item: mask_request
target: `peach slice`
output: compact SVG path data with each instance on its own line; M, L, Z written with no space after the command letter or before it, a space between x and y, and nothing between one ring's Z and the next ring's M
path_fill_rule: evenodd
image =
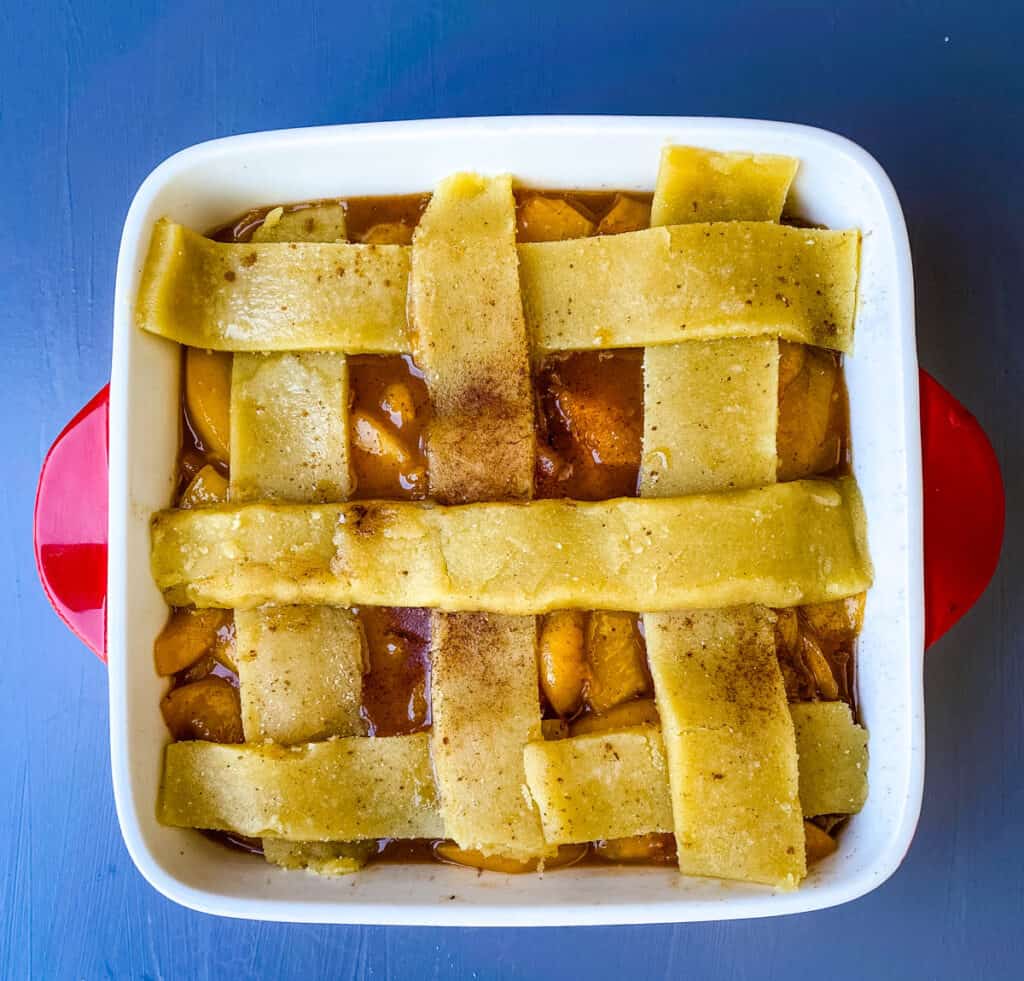
M597 225L597 235L622 233L636 231L649 227L651 210L650 204L627 195L618 194L612 206Z
M394 382L387 385L380 399L380 408L395 428L401 430L415 420L416 413L415 403L408 386L400 382Z
M639 633L636 614L623 612L596 611L590 614L587 627L587 657L589 665L589 679L586 688L586 699L593 712L604 713L621 703L650 692L650 684L643 641Z
M186 349L185 374L185 394L189 420L204 449L212 460L225 463L229 460L230 432L230 404L232 356L229 352L208 351L190 347Z
M860 633L863 623L866 594L861 593L839 600L817 604L810 604L801 608L800 615L807 627L823 641L834 643L842 643L852 641Z
M518 241L523 242L534 242L555 241L586 237L594 231L595 226L593 222L565 200L548 198L537 195L529 197L518 210Z
M508 874L518 874L550 870L571 865L583 858L589 848L586 844L561 845L555 855L539 859L518 860L498 855L486 855L475 849L462 849L453 842L438 842L434 848L435 856L440 860L447 863Z
M820 646L810 633L804 633L801 638L801 653L805 664L809 666L813 673L818 690L822 698L829 701L839 700L839 688L832 670Z
M233 644L233 620L231 611L220 609L201 609L181 608L174 611L154 643L154 655L157 673L164 676L175 674L191 666L205 654L210 653L221 661L225 648Z
M399 470L409 464L412 456L400 438L390 432L385 425L369 414L358 410L351 414L350 422L352 441L356 448L369 455L378 458L381 463L394 469Z
M553 710L563 717L572 715L580 706L587 672L584 645L585 615L579 611L559 611L547 615L542 621L538 651L541 688Z
M626 410L605 401L600 392L557 384L552 385L556 409L566 428L597 464L613 467L631 467L638 465L642 422Z
M199 508L225 502L228 498L228 480L212 465L208 464L200 469L198 473L194 476L182 494L178 506L185 509Z
M779 340L779 387L780 393L787 388L792 381L799 375L804 366L806 358L806 346L803 344Z
M808 866L834 853L838 847L837 841L831 836L812 822L804 820L806 859Z
M240 701L237 689L226 680L216 676L209 676L201 680L171 690L161 702L161 710L166 724L176 740L202 740L220 743L240 743L244 741L240 710Z
M629 864L635 863L675 865L677 861L675 837L670 833L652 833L654 832L625 838L611 839L595 842L593 848L596 856L606 861Z
M571 724L570 734L574 736L597 732L615 730L641 725L660 725L660 717L654 700L649 698L640 698L619 705L602 714L590 713L582 715Z
M782 391L779 406L777 442L778 464L778 480L785 481L811 476L829 470L839 462L840 436L834 424L834 400L838 398L839 366L831 352L806 347L803 366Z

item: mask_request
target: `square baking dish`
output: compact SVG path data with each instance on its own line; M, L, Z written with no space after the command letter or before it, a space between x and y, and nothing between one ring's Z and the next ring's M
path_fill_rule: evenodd
M861 896L892 875L909 846L921 804L924 758L922 668L924 633L921 459L911 260L900 206L886 175L866 152L835 134L791 124L734 120L671 118L538 117L424 121L305 129L234 137L194 146L165 161L142 183L125 221L117 272L109 427L109 559L107 596L112 770L118 816L127 847L137 867L155 888L178 903L206 912L254 919L349 923L468 925L539 925L673 922L778 915L827 907ZM680 877L673 869L588 866L541 875L507 876L431 864L375 864L359 874L335 879L285 872L215 844L196 832L162 827L154 811L167 732L157 707L166 683L152 669L151 646L167 615L149 571L149 517L171 501L178 441L179 347L135 328L133 306L152 226L162 215L202 231L257 205L344 196L421 192L457 169L512 174L522 184L544 188L653 189L661 147L668 142L793 155L801 161L791 198L802 218L835 228L860 227L863 239L855 354L846 361L855 473L867 508L870 547L876 574L858 647L858 683L862 720L871 733L868 802L840 836L838 852L813 868L799 892L779 893L764 887Z

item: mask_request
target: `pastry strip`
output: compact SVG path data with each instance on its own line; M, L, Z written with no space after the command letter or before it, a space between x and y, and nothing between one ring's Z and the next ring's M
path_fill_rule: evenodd
M799 757L800 798L805 816L857 813L867 799L868 733L854 722L849 706L842 702L795 703L791 708Z
M526 743L542 738L536 662L536 631L534 619L482 613L434 614L431 624L432 753L446 835L462 847L524 860L544 853L546 848L537 812L526 789L523 754Z
M701 148L677 145L665 147L662 152L658 178L652 203L651 226L729 221L779 221L789 189L800 162L796 158L775 155L712 151Z
M378 842L374 839L347 841L310 841L294 842L279 838L265 837L262 839L264 855L267 861L288 870L308 870L326 876L345 875L360 871L378 851Z
M802 824L797 806L796 749L768 612L762 608L745 608L644 616L648 654L668 750L679 865L684 873L743 879L794 887L805 873ZM778 342L775 337L750 337L648 348L645 352L645 422L640 493L648 497L774 484L776 476ZM687 223L706 217L715 220L778 220L797 164L795 160L722 154L686 147L671 147L664 150L652 213L652 224ZM769 281L780 288L775 297L788 301L789 278L778 274Z
M247 742L273 741L287 746L336 736L363 735L364 727L360 717L361 686L364 668L363 633L357 618L350 610L329 606L266 606L235 612L236 644L244 736Z
M197 741L171 743L166 749L158 815L163 824L231 831L249 836L275 836L293 841L320 841L388 838L440 837L443 832L432 775L427 734L385 738L345 738L291 748L256 744L231 745Z
M275 208L270 210L262 224L256 228L251 237L253 243L273 242L344 242L347 238L347 224L345 208L342 204L316 204L295 208Z
M443 503L530 497L532 489L535 440L529 350L520 297L515 240L515 205L509 177L487 179L471 174L458 174L440 183L416 230L412 250L410 305L414 356L430 391L432 414L427 434L430 497Z
M769 335L844 351L851 349L858 263L859 233L854 232L788 228L765 222L734 222L684 225L578 240L519 245L524 312L536 346L544 350L648 346L690 340Z
M616 348L746 336L772 336L843 351L851 350L860 240L858 232L788 228L763 221L679 226L567 241L522 244L517 247L524 314L533 345L542 350ZM338 350L350 353L408 353L405 309L410 258L409 247L311 243L219 244L164 219L156 225L143 273L136 312L141 328L191 346L221 350Z
M298 502L337 501L347 499L353 488L349 465L348 426L348 368L345 354L336 352L260 353L239 352L234 356L231 391L231 471L230 496L232 501L271 500Z
M541 813L545 840L556 845L671 831L674 827L663 743L660 730L653 726L639 726L621 730L589 734L563 739L529 743L524 754L527 783Z
M685 874L747 880L793 889L805 873L804 836L798 792L797 752L783 684L775 656L772 613L760 606L735 609L695 611L690 614L646 615L647 649L669 764L669 775L680 869Z
M155 226L142 277L136 310L139 326L192 347L239 351L336 350L348 353L394 353L408 350L405 326L406 285L409 271L409 248L401 246L302 242L229 244L216 242L163 218Z
M663 499L622 499L589 503L547 500L518 504L486 503L444 508L416 502L382 502L300 506L258 504L160 512L153 519L151 564L155 580L172 605L250 607L266 602L435 607L441 609L533 614L568 608L666 611L757 602L780 607L842 598L864 590L872 582L860 496L853 479L794 481L748 491Z
M231 391L231 500L236 501L273 499L300 502L345 500L352 491L348 447L348 364L344 352L239 352L234 355ZM364 735L360 707L365 645L360 621L347 609L320 606L287 606L235 612L243 731L248 742L269 740L288 745L331 737ZM287 867L308 867L330 875L355 870L366 861L372 842L302 843L268 839L263 843L266 860ZM274 209L253 235L254 241L335 241L345 238L345 212L339 205L323 205L286 212Z
M535 442L528 344L520 302L515 243L515 204L509 179L460 174L441 182L415 233L410 290L414 351L431 396L432 414L427 441L431 497L446 503L531 496ZM536 664L536 627L533 618L484 613L434 614L431 619L432 754L446 833L461 847L523 860L547 851L536 809L525 788L523 747L542 735Z
M756 487L775 482L777 463L776 454L779 346L775 337L729 339L648 347L644 352L644 416L640 492L643 496L672 496Z

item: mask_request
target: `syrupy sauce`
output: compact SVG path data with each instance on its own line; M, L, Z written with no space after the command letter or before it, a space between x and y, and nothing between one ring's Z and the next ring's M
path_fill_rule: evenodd
M553 354L534 365L538 446L535 492L538 498L606 499L637 494L643 427L643 351L638 349ZM423 499L426 495L425 435L431 407L423 376L409 355L399 356L355 356L348 358L351 419L367 414L386 437L399 441L400 454L373 454L362 448L357 434L350 440L355 499ZM367 640L367 672L364 677L361 713L370 736L397 736L430 729L429 610L365 607L358 612ZM284 206L286 212L324 203L344 206L348 240L408 243L430 199L429 193L399 196L336 199ZM836 369L827 427L812 475L833 476L849 471L850 453L848 401L840 354L819 351L816 356L831 358ZM529 233L522 211L536 197L568 202L599 234L606 230L602 223L624 195L615 191L544 191L516 189L518 234ZM591 843L584 862L641 861L658 864L675 862L674 836L650 835L651 842ZM181 441L178 459L178 497L203 465L212 464L226 478L229 466L209 455L189 415L183 376ZM837 680L841 697L856 710L853 645L820 643ZM436 840L380 840L376 861L436 862ZM210 234L223 242L247 242L274 206L253 209ZM208 656L172 678L172 689L214 674L238 686L236 674ZM784 391L780 380L779 405L780 457L788 432L799 432L800 401ZM396 418L388 409L387 393L402 387L414 406L411 417ZM803 676L788 686L790 701L822 698L811 676ZM212 839L256 854L262 850L259 840L231 834L205 832ZM624 192L640 213L650 206L651 194ZM827 817L817 822L831 832L838 821ZM608 231L633 230L609 225ZM589 714L585 705L576 716ZM548 706L545 717L556 717Z
M427 494L426 473L425 430L430 411L430 402L423 376L410 355L392 356L361 355L348 358L352 428L362 425L360 415L368 416L374 426L382 427L385 437L394 439L398 451L390 456L367 452L357 430L350 441L350 458L355 484L354 499L423 499ZM414 410L410 419L392 408L395 392L402 401L408 397Z
M540 498L571 498L581 500L597 500L636 495L643 433L643 351L626 349L613 351L591 351L549 356L540 364L535 379L537 406L538 451L534 493Z
M401 224L413 230L418 223L430 200L430 194L412 194L399 196L354 197L345 201L347 232L352 241L362 241L364 237L375 225L388 224Z
M343 199L328 199L284 205L284 211L290 212L321 205L339 205L344 208L347 237L353 242L361 242L374 226L385 224L404 225L412 232L430 201L430 194L411 194L407 195L354 197ZM238 218L215 229L208 236L217 241L233 243L250 241L254 232L277 205L269 205L249 210Z
M222 678L236 688L239 688L239 678L235 671L217 661L211 656L202 657L190 667L172 676L172 689L184 686L206 677L212 676Z
M368 654L368 670L363 679L361 714L370 736L400 736L428 730L431 724L429 643L430 639L430 611L425 609L367 607L358 611L366 635Z
M848 389L846 383L843 356L840 352L827 351L828 355L835 360L837 367L837 377L832 396L832 404L829 422L829 433L834 435L836 443L834 465L815 476L837 477L852 474L852 446L850 434L850 418ZM780 413L785 411L783 402L780 398Z
M199 829L203 835L218 844L253 855L264 856L262 840L230 832L206 830Z
M405 863L433 863L437 861L434 850L439 841L428 839L379 839L378 848L375 860Z

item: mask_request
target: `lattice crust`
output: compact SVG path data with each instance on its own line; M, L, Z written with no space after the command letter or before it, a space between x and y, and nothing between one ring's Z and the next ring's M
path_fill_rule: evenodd
M849 706L841 702L795 703L791 708L799 754L800 797L804 812L807 816L854 813L860 810L867 798L868 735L865 729L854 723Z
M779 607L842 598L866 589L871 579L860 496L852 477L834 481L808 480L731 493L660 499L621 499L589 503L542 500L523 504L487 503L444 508L416 502L362 503L298 506L259 504L161 512L153 518L152 567L155 580L171 604L247 608L266 602L349 605L427 606L449 611L472 610L533 614L566 608L664 611L757 602Z
M515 203L509 177L490 179L460 173L440 183L416 230L412 252L410 303L414 357L423 372L430 393L432 411L427 442L430 497L444 504L495 499L523 499L532 496L535 448L534 410L529 351L520 298L515 239Z
M193 346L258 354L236 354L232 392L232 505L158 514L153 521L153 575L171 603L236 607L246 746L180 743L168 747L159 810L164 822L264 836L267 857L284 866L338 874L360 868L379 837L450 837L464 847L515 858L540 857L559 844L675 830L681 871L793 887L805 873L802 815L854 812L866 798L866 735L841 702L786 706L769 609L852 595L870 585L863 508L853 479L775 484L779 337L848 352L852 346L860 235L777 226L797 161L671 146L664 151L652 212L650 231L517 246L510 180L459 174L438 186L410 248L345 244L345 210L336 204L272 212L247 246L215 243L166 221L156 227L137 305L141 327ZM532 353L646 345L642 500L507 502L531 496L535 445L529 362ZM553 741L541 739L533 614L564 608L642 610L662 727L644 726ZM503 499L457 507L418 503L337 504L349 495L346 353L404 353L411 347L427 381L434 416L427 433L431 496L443 504ZM255 739L286 743L361 733L358 709L364 640L346 606L432 606L432 733L396 738L336 738L288 750Z
M545 840L554 845L626 837L653 832L668 832L674 829L664 748L660 731L654 726L639 726L623 730L596 733L557 740L530 743L525 750L525 768L529 789L540 810Z
M270 606L235 612L236 645L244 734L247 742L273 741L287 746L342 735L362 735L365 728L360 718L361 687L364 670L363 635L358 619L347 609L328 606Z
M349 466L348 425L348 368L344 353L285 353L239 353L234 356L231 389L231 473L230 494L232 501L275 500L298 502L337 501L346 499L353 489Z
M400 737L344 738L289 748L268 744L225 745L206 742L176 742L167 746L158 814L164 824L230 831L256 837L275 836L296 842L391 838L431 838L444 836L431 765L428 736L424 733Z
M859 232L788 228L761 221L677 226L577 240L518 245L524 315L535 351L632 347L740 336L771 336L843 351L851 350L859 252ZM221 350L339 350L348 353L407 353L410 348L405 310L411 249L401 246L346 244L228 244L214 242L171 222L160 221L154 231L137 304L137 321L142 328L191 346Z

